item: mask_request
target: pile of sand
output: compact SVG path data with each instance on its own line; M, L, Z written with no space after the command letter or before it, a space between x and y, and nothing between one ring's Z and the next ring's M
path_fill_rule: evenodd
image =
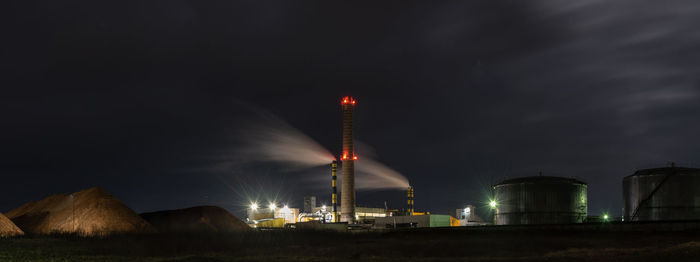
M103 235L115 233L146 233L154 231L153 227L120 201L102 189L97 187L70 194L60 194L51 196L37 202L30 202L5 214L19 227L27 233L44 234L57 232L64 233L77 233L83 235Z
M167 232L233 232L250 230L250 227L245 223L224 209L216 206L200 206L183 209L162 211L141 214L141 216L155 227L160 232L166 233Z
M13 236L22 235L25 233L19 228L9 219L4 215L0 213L0 237L9 237Z

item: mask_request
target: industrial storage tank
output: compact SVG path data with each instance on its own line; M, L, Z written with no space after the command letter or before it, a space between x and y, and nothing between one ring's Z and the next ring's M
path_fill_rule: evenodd
M548 176L533 176L505 180L493 186L495 199L490 205L495 209L494 224L499 225L538 224L559 224L580 223L584 221L587 215L587 184L578 179Z
M649 221L672 220L700 220L700 169L694 168L677 167L673 165L670 167L656 168L639 170L623 179L623 200L624 204L623 217L624 221Z

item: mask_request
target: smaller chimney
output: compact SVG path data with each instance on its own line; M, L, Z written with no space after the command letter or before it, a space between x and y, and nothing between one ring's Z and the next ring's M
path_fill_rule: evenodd
M408 206L407 211L409 216L412 216L414 212L414 188L411 186L409 186L407 192L407 202Z
M337 209L337 162L338 161L334 160L331 165L332 184L332 210L333 222L336 223L340 222L340 216Z

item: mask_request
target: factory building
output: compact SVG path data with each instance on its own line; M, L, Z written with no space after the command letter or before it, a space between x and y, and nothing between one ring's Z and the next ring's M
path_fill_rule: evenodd
M455 210L455 217L459 222L461 226L469 226L486 225L485 221L479 216L476 213L476 207L472 205L467 205L466 207Z
M696 220L700 219L700 189L700 169L694 168L677 167L672 163L670 167L655 168L639 170L623 179L623 221Z
M275 210L275 218L283 218L285 223L296 223L298 220L299 213L299 209L297 208L281 208L277 210Z
M313 209L317 207L316 202L316 196L305 196L304 199L304 203L303 212L306 213L313 213L314 211Z
M253 226L262 222L274 220L274 222L266 222L266 225L271 223L274 225L281 225L298 222L298 218L300 213L298 208L292 208L286 207L279 208L270 206L266 208L248 208L248 216L247 220L250 225Z
M397 216L379 217L375 218L374 227L378 229L408 228L442 227L459 226L459 221L449 215L429 214L431 215L402 216Z
M455 210L455 218L459 219L460 220L466 220L464 221L474 220L476 216L475 212L476 208L472 205L468 205L464 208Z
M367 207L363 207L357 206L354 208L355 212L355 219L356 223L361 224L369 224L373 223L375 218L380 217L387 217L387 212L385 208ZM325 222L329 223L333 222L333 218L331 215ZM316 208L314 212L318 212L322 208ZM341 206L337 206L340 208Z
M338 218L332 211L332 206L316 206L316 196L304 196L304 206L301 213L298 208L290 208L286 206L279 208L274 208L272 206L265 208L261 208L256 206L248 208L248 221L256 221L266 219L274 219L283 218L285 224L291 224L299 222L303 222L318 221L322 223L333 223ZM376 217L386 217L388 214L386 208L364 207L359 207L355 206L355 216L354 220L358 223L367 224L373 223ZM343 206L337 206L338 211Z
M385 217L387 216L385 208L360 207L355 207L355 211L356 219L358 223L369 224L374 223L375 219L379 217Z
M494 224L499 225L542 224L557 224L582 223L587 216L587 184L577 179L547 176L541 176L524 177L505 180L493 186L494 194L494 199L491 203L491 207L494 211Z

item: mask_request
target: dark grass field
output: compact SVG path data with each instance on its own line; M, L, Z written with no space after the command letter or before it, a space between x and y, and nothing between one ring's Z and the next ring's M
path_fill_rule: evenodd
M232 234L125 235L102 238L87 238L70 235L30 236L0 240L0 261L454 261L458 260L483 261L510 261L514 260L533 261L700 261L700 232L598 232L536 231L498 232L445 229L350 233L296 231L273 231Z

